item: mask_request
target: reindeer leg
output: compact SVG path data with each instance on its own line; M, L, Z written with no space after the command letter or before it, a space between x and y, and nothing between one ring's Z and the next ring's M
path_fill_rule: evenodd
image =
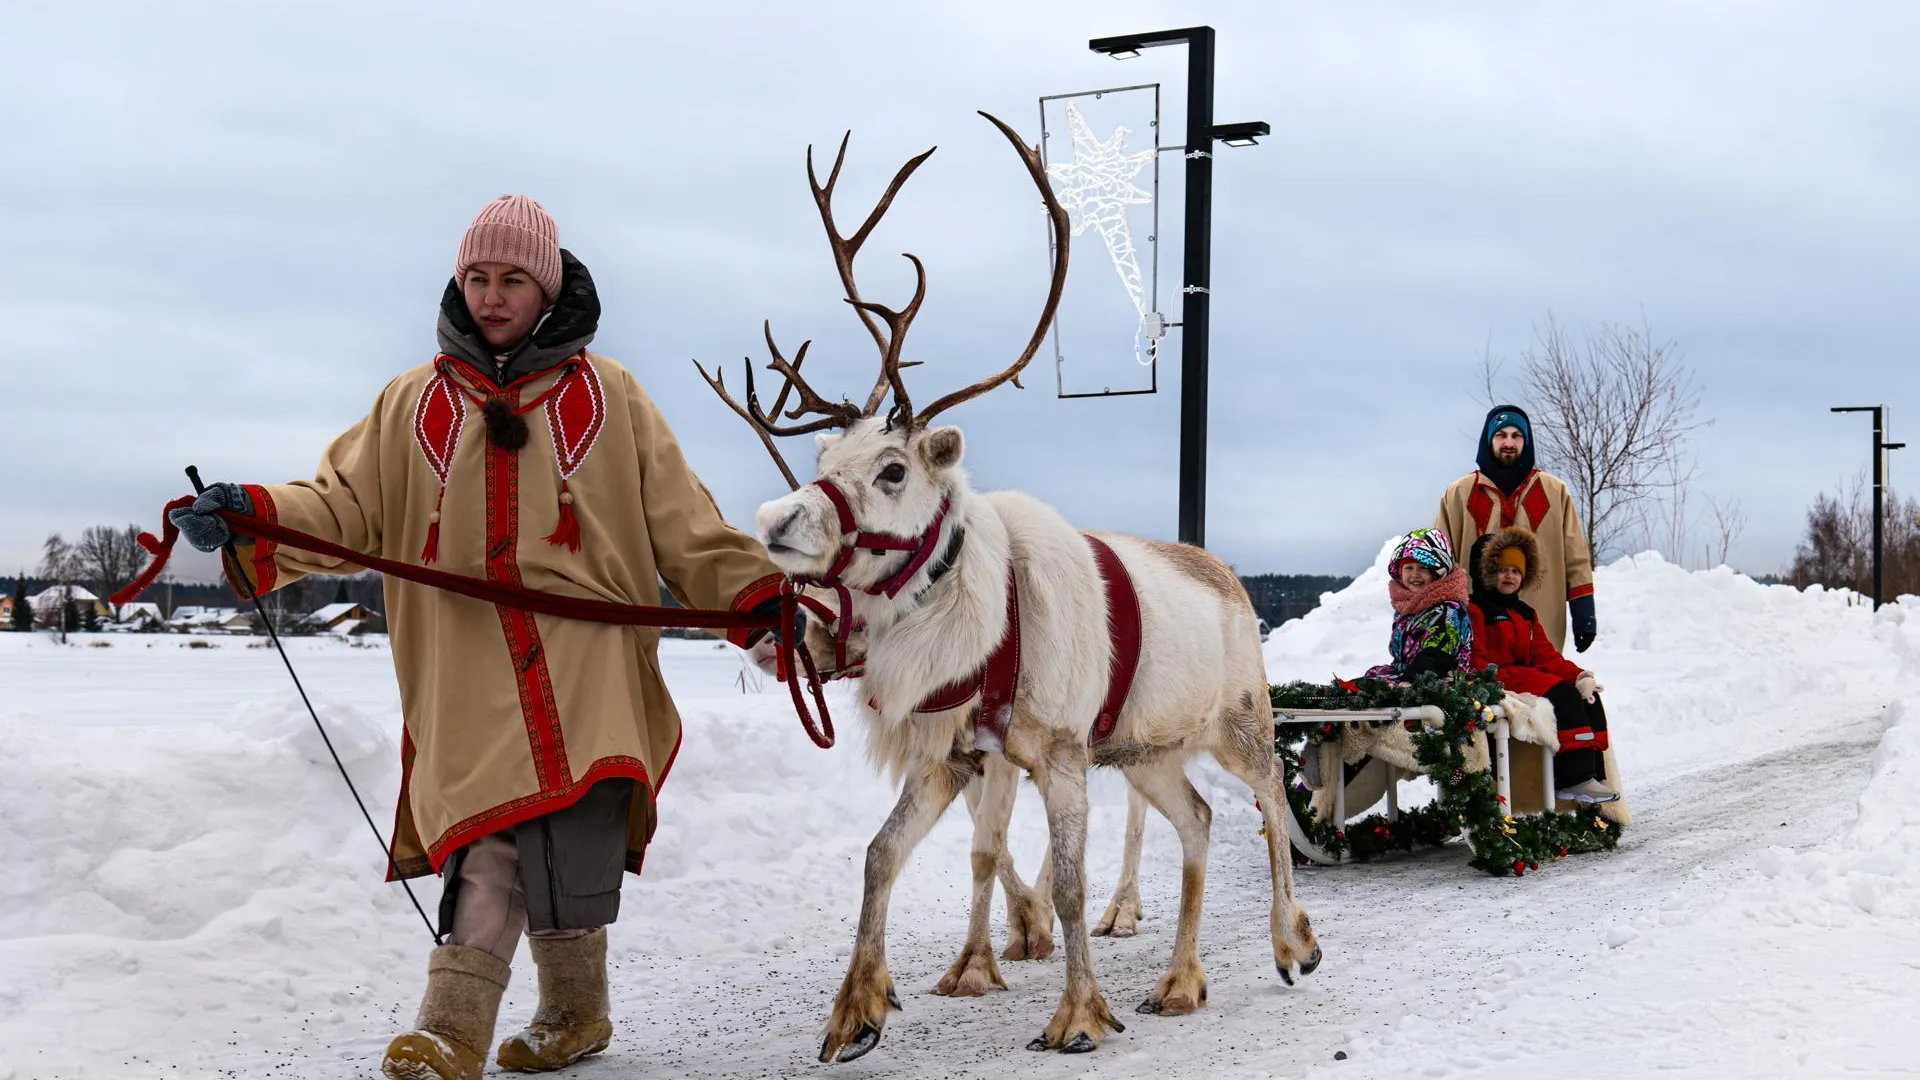
M1001 958L1009 960L1045 960L1053 954L1055 946L1052 934L1054 915L1051 893L1052 855L1050 848L1031 889L1021 881L1010 857L1003 846L999 868L1000 880L1007 892L1008 944ZM988 769L990 774L996 767L1007 771L1017 791L1020 770L1003 759L988 758Z
M1284 982L1292 986L1296 964L1302 977L1313 972L1324 958L1306 912L1297 905L1294 893L1292 855L1280 768L1272 750L1272 720L1255 708L1225 714L1226 745L1213 751L1223 767L1248 784L1258 798L1263 814L1273 888L1270 929L1277 971ZM1341 783L1337 765L1333 783ZM1257 699L1265 702L1265 692L1262 688ZM1242 701L1255 700L1243 694Z
M1095 936L1130 937L1136 935L1138 920L1143 917L1139 892L1138 871L1144 832L1147 801L1138 790L1129 786L1128 815L1124 844L1121 875L1105 912L1091 932Z
M1113 1017L1099 989L1092 963L1085 911L1084 881L1087 808L1086 772L1089 765L1084 746L1070 744L1034 773L1046 805L1049 823L1052 882L1051 891L1060 921L1066 954L1067 984L1057 1010L1041 1036L1028 1043L1029 1050L1058 1049L1072 1054L1092 1051L1107 1031L1123 1031L1125 1026Z
M1169 969L1148 998L1135 1010L1145 1014L1186 1015L1205 1005L1207 997L1206 979L1198 958L1197 945L1210 840L1211 808L1186 778L1183 761L1171 754L1156 762L1127 770L1128 780L1148 800L1174 825L1182 843L1182 887L1175 944Z
M891 890L905 860L975 773L970 756L955 755L947 760L922 763L907 775L899 799L884 825L869 844L865 867L864 891L854 949L843 984L836 998L818 1060L823 1062L850 1061L870 1051L878 1043L888 1009L901 1007L885 962L886 919Z
M990 914L996 868L1006 856L1007 829L1018 788L1018 774L1009 768L988 771L968 784L964 792L974 826L971 860L972 872L972 895L967 939L959 956L935 986L933 993L945 996L978 997L993 989L1007 989L995 963L990 934Z

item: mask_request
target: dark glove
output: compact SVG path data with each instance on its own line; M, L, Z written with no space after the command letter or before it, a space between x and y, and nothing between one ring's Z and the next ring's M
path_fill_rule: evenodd
M230 483L216 483L206 488L191 506L172 511L169 517L192 546L203 553L217 551L236 538L227 523L216 514L220 511L229 510L248 515L253 513L252 501L241 486Z
M777 643L799 642L804 640L807 617L807 610L804 605L796 604L792 627L780 628L778 616L783 602L778 599L771 599L751 609L753 614L772 619L777 624L772 630L755 630L747 637L747 645L750 649L770 632Z
M1457 657L1448 651L1434 647L1429 647L1422 650L1405 666L1405 674L1409 677L1424 675L1447 676L1458 669Z
M1584 652L1594 641L1597 631L1594 597L1589 594L1569 600L1575 647L1576 652Z

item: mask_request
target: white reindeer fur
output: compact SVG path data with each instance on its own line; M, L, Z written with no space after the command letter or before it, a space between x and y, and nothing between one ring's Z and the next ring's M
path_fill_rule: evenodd
M959 462L963 442L957 428L916 431L909 440L876 417L820 439L818 474L840 487L862 531L918 537L946 498L950 507L932 558L893 599L860 591L899 571L907 554L860 552L842 574L866 633L862 699L869 699L869 755L898 782L931 775L974 748L971 705L932 716L913 714L914 706L943 685L978 672L1006 632L1008 566L1016 575L1020 609L1020 676L1003 756L1040 783L1059 850L1058 805L1077 805L1076 843L1084 843L1084 774L1089 762L1088 737L1108 689L1111 646L1104 587L1085 536L1050 506L1019 492L974 493ZM1265 784L1273 771L1266 684L1254 612L1228 569L1201 551L1102 533L1132 577L1141 606L1143 645L1133 687L1105 748L1131 755L1130 780L1145 775L1186 819L1203 851L1208 812L1179 767L1195 751L1234 754ZM810 485L759 508L759 535L782 568L801 578L825 572L842 544L838 520L825 492ZM870 946L867 905L884 913L894 854L874 855L896 833L906 836L910 795L903 789L902 803L870 848L862 928L827 1043L854 1041L854 1021L877 1026L879 1019L842 1016L871 1006L884 973L884 922ZM1296 959L1306 972L1319 960L1304 916L1293 903L1283 818L1280 822L1273 933L1283 976ZM1103 1030L1086 1016L1108 1016L1087 967L1077 988L1074 937L1085 940L1084 912L1059 913L1068 939L1068 993L1045 1037ZM1189 931L1184 890L1182 932L1161 990L1199 1007L1205 988L1191 940L1197 935L1199 897L1193 896ZM930 589L927 580L959 527L967 533L951 572ZM1055 886L1078 896L1084 865L1064 868L1054 863ZM898 462L908 469L901 484L882 484L882 471ZM1204 875L1204 856L1192 874L1196 891Z

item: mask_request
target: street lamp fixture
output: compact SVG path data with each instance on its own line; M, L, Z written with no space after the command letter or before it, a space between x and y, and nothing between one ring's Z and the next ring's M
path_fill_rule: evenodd
M1213 129L1213 137L1229 147L1240 147L1256 145L1259 138L1271 134L1271 126L1266 122L1260 121L1216 125Z

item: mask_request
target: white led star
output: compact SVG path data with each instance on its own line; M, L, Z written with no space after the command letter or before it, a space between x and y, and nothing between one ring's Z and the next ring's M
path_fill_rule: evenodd
M1072 218L1072 234L1078 237L1091 226L1101 233L1114 267L1143 322L1149 313L1138 255L1133 243L1126 214L1126 206L1153 203L1153 193L1138 186L1133 179L1155 160L1155 148L1128 154L1124 146L1130 129L1120 125L1107 140L1097 140L1078 108L1069 103L1065 110L1073 147L1073 160L1046 168L1057 197Z

